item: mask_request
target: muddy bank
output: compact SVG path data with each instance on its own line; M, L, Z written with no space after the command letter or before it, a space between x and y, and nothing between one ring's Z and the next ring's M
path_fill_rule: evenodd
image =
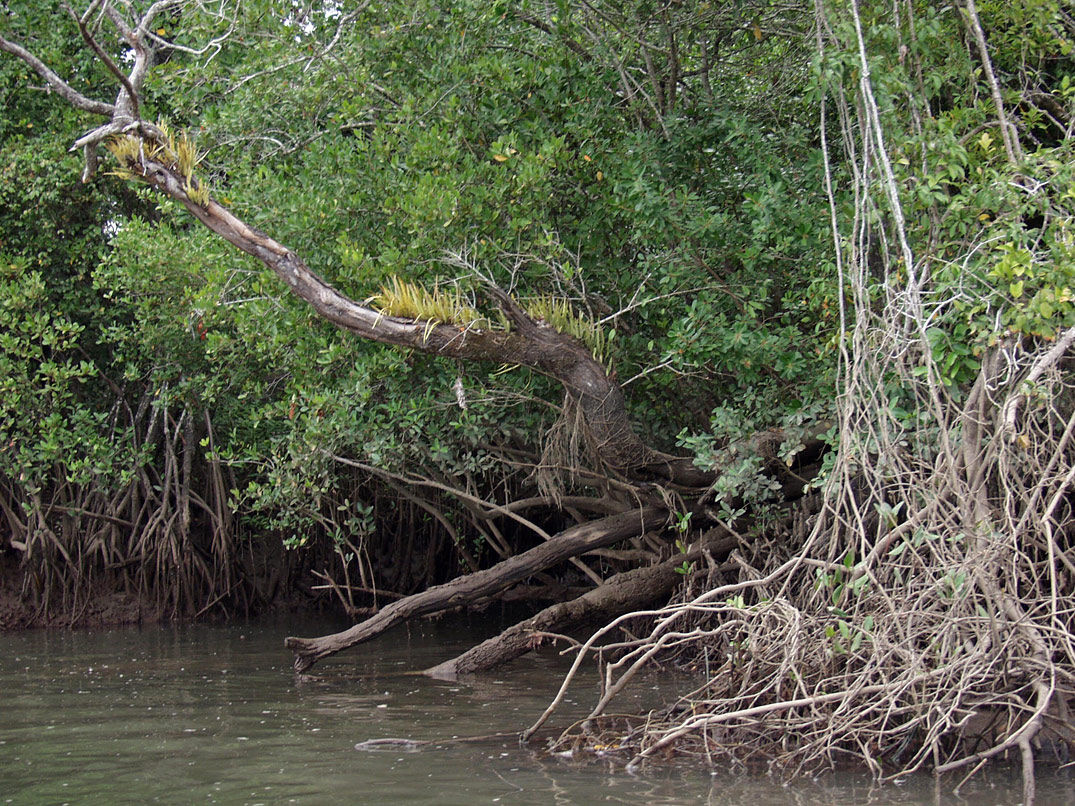
M143 623L156 623L159 619L153 607L148 607L132 594L101 589L89 597L82 606L75 610L51 615L44 613L37 603L24 600L21 594L23 586L23 570L17 559L7 555L0 555L0 632L41 627L84 627L107 626Z
M0 632L39 628L86 628L178 622L210 622L225 621L231 616L249 617L275 613L342 613L338 599L312 591L302 574L309 572L303 565L293 570L291 559L280 552L272 556L260 544L245 557L242 567L247 583L244 596L226 600L220 599L201 609L193 608L186 615L163 614L156 599L127 591L122 580L97 579L89 596L80 596L76 607L65 607L55 599L48 611L38 601L23 595L26 569L17 553L0 551Z
M21 551L6 549L0 534L0 632L43 627L94 627L173 622L210 622L236 616L248 617L274 612L323 612L339 610L339 600L329 592L312 590L318 579L311 569L326 566L325 552L315 550L302 554L286 552L280 536L274 533L251 539L233 556L231 564L214 567L208 577L213 580L230 579L229 586L171 589L167 580L155 590L136 564L128 563L116 571L103 570L89 563L77 573L63 575L69 585L54 588L47 606L36 596L22 593L35 587L26 583L28 569Z

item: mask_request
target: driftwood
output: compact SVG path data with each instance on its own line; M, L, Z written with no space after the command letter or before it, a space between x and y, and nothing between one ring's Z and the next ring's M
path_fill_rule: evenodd
M410 619L450 608L469 604L480 598L503 590L512 584L572 557L662 528L668 520L668 511L655 507L647 507L639 510L612 516L571 528L554 536L551 540L489 568L429 589L392 603L372 617L342 632L311 639L288 637L284 644L294 652L294 669L299 672L305 672L319 660L355 645L370 640L391 628Z
M426 671L427 675L439 678L452 678L461 674L472 674L490 670L536 648L535 637L543 633L568 631L585 625L607 620L659 600L667 598L684 579L682 564L697 562L707 553L714 557L724 556L738 545L738 539L725 533L688 552L651 566L631 570L612 577L602 585L573 600L555 604L461 654Z

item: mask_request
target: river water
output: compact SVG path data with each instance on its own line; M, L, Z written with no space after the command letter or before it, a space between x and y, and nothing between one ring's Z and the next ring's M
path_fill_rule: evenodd
M510 736L410 750L397 747L357 752L354 744L387 737L438 741L450 737L516 733L530 725L555 693L567 663L553 654L524 658L498 674L460 682L437 681L413 673L452 656L495 630L489 620L450 620L398 630L316 666L317 679L297 681L282 639L289 634L315 635L344 625L280 620L253 624L63 632L36 631L0 636L0 803L27 804L435 804L439 806L631 804L720 804L728 806L863 804L1010 806L1021 801L1018 776L999 773L972 780L958 797L926 776L877 789L863 776L841 775L783 785L768 778L687 766L653 767L631 776L617 762L549 757L522 747ZM1068 806L1075 802L1073 778L1063 772L1042 774L1037 806ZM574 686L576 713L593 702L594 677ZM652 699L661 681L650 681L637 696Z

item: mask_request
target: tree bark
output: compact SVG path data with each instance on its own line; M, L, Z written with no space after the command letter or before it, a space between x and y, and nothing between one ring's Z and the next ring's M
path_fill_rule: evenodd
M571 601L554 604L530 618L511 627L454 658L424 671L429 676L449 679L464 674L473 674L489 670L535 649L535 636L541 633L569 631L588 624L611 619L667 597L684 579L681 569L684 562L697 562L706 550L713 556L724 556L739 544L735 537L725 535L707 542L704 546L655 565L635 569L612 577L603 585Z
M705 487L715 476L697 469L690 458L668 456L643 444L627 416L624 396L617 382L581 341L544 323L534 321L504 292L495 288L487 289L513 325L512 331L484 330L471 326L399 319L349 299L311 270L296 254L259 230L248 225L212 198L204 206L188 196L185 180L174 167L145 158L124 167L138 173L149 184L183 204L202 224L236 247L258 259L288 285L293 293L310 304L321 316L342 328L372 341L455 359L524 365L559 381L581 408L589 435L599 457L611 470L637 478L666 480L688 487Z
M663 527L667 521L667 512L654 506L573 527L557 535L553 539L494 566L428 589L391 604L372 617L340 633L309 639L288 636L284 644L294 652L294 669L303 673L321 659L368 640L409 619L451 608L469 604L477 599L503 590L513 583L546 569L557 563L593 549L604 547Z

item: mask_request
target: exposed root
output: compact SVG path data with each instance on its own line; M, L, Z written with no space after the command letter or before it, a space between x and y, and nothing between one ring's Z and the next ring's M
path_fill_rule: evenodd
M607 662L602 692L589 718L566 730L551 748L618 748L634 766L674 751L717 763L752 760L789 774L816 772L855 759L881 778L926 769L973 774L989 762L1007 758L1022 764L1025 804L1034 802L1034 769L1049 752L1065 759L1075 747L1075 563L1075 383L1071 371L1075 330L1061 330L1054 340L1001 332L956 383L933 340L968 300L972 289L932 283L933 255L915 260L871 87L856 3L851 3L861 78L853 99L833 90L846 145L855 147L856 208L845 222L830 190L837 266L846 295L841 301L841 367L838 406L838 454L824 488L824 504L807 534L785 544L751 542L734 573L715 574L707 591L672 606L619 618L582 645L560 692L527 738L553 715L579 665L594 655ZM640 721L606 719L615 699L646 665L671 664L696 672L675 704ZM986 290L972 302L983 307L1004 304ZM831 31L819 6L819 44ZM1058 198L1059 189L1026 190Z

